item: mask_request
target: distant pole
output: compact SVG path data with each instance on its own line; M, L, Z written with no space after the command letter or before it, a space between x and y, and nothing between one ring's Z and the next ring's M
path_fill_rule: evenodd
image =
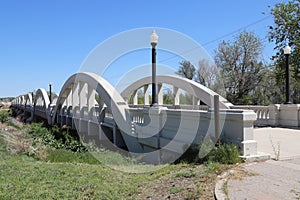
M52 104L52 84L50 81L49 86L49 96L50 104Z
M216 140L218 145L220 145L220 117L219 100L219 95L214 95L214 118L215 130L215 134Z
M154 29L150 37L150 41L152 48L152 102L151 106L157 105L157 98L156 89L157 85L156 76L156 48L155 48L158 42L158 37Z
M291 53L291 47L287 44L285 48L284 49L284 54L286 58L286 71L285 75L286 83L286 99L285 104L292 104L292 102L290 100L290 82L289 65L289 56Z

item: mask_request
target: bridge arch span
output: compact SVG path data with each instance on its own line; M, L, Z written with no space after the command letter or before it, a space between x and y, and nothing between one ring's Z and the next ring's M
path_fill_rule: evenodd
M128 117L127 111L126 111L129 107L125 101L115 88L104 79L98 75L93 73L87 72L81 72L71 75L64 84L56 101L56 105L53 111L52 124L55 123L56 117L62 109L63 107L72 105L73 117L82 118L93 121L97 120L90 115L91 109L95 108L95 104L98 103L99 105L99 109L106 109L114 116L114 120L120 129L125 132L129 132L129 126L126 121ZM96 93L98 96L98 102L96 102Z
M30 106L30 107L33 106L33 101L32 92L31 94L30 92L26 94L25 97L25 107Z
M47 120L48 124L52 123L51 122L50 107L50 102L49 97L46 90L42 88L39 88L36 92L35 96L34 105L33 115L36 115Z
M157 78L157 83L160 84L166 84L173 85L173 87L182 89L196 97L202 101L207 105L212 108L214 100L213 99L214 95L218 95L217 93L206 87L194 81L190 80L189 79L176 76L168 75L158 75ZM138 89L146 85L152 84L152 80L150 76L138 80L130 85L121 92L122 97L127 100L129 100L130 96L135 93ZM234 105L224 98L220 96L219 99L219 105L221 109L229 109L229 107Z

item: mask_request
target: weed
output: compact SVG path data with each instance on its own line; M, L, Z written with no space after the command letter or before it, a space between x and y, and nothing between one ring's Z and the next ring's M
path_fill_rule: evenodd
M191 169L184 169L186 170L182 170L174 174L176 175L173 175L177 178L184 177L184 178L188 178L195 177L196 175L196 173Z
M201 183L197 183L195 186L195 190L189 190L186 194L186 198L184 199L198 199L198 198L200 194L200 197L203 192L203 187Z
M220 167L220 164L216 162L209 161L206 163L207 169L209 173L214 172L214 173L218 171Z
M222 187L222 189L226 196L227 198L229 196L228 189L228 181L225 181Z
M269 136L270 140L274 154L275 154L275 158L274 158L277 162L280 158L280 142L277 142L277 147L275 147L275 146L272 139L271 135Z
M174 186L170 188L170 194L175 194L180 192L184 190L184 188L183 187L174 185Z
M13 127L18 130L21 130L21 127L18 125L9 120L7 122L6 120L6 125L9 126Z

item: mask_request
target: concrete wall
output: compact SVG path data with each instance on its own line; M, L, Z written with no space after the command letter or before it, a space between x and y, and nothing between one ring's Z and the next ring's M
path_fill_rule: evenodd
M181 155L187 148L191 144L197 145L202 141L206 139L210 139L214 142L216 142L216 137L214 123L214 114L212 110L206 111L178 110L174 110L162 108L150 108L146 109L131 109L128 111L135 115L143 113L144 117L142 124L139 116L139 125L136 125L135 130L135 135L136 133L138 143L145 149L151 150L159 148L166 152L176 152ZM242 156L252 156L257 155L257 144L253 137L253 123L256 119L256 114L250 110L220 110L221 139L222 141L237 144L240 148Z

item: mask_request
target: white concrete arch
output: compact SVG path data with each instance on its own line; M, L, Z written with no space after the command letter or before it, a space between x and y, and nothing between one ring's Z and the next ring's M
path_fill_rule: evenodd
M30 92L26 94L25 97L25 106L33 106L33 101L32 92L31 94Z
M56 105L53 112L52 125L55 121L55 117L59 112L60 109L70 101L73 108L73 115L77 115L76 114L79 109L79 118L85 117L89 120L93 120L86 116L81 114L83 106L88 108L88 113L95 105L95 93L98 93L99 97L101 98L102 104L105 104L110 113L114 116L114 120L120 129L125 132L129 130L129 126L126 121L127 117L127 109L129 108L122 96L117 92L115 88L104 79L98 75L93 73L84 72L80 72L73 75L65 82L56 101ZM74 106L78 106L78 109L74 111Z
M25 104L25 95L23 95L20 97L20 101L21 103L20 104L24 106Z
M173 85L176 89L180 88L193 95L202 101L210 107L213 107L213 96L218 94L210 89L194 81L184 78L176 76L168 75L158 75L157 77L157 81L158 85L165 84ZM152 83L152 80L150 76L138 80L130 85L121 92L122 97L127 100L130 98L130 95L134 94L138 89L144 86ZM220 96L219 99L219 105L221 109L228 109L233 105L224 98ZM159 88L157 93L160 93L161 88ZM157 100L160 101L160 99Z
M42 88L39 88L36 92L36 93L34 101L34 115L37 115L47 120L49 124L51 123L50 108L49 110L50 102L49 97L46 90Z

